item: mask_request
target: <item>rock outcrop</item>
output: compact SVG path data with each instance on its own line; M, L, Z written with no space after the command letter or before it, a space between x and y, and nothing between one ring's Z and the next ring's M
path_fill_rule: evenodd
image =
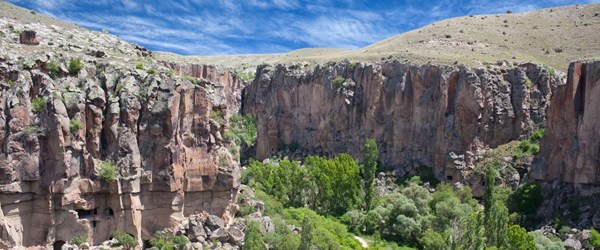
M243 112L258 116L257 159L265 159L283 147L296 148L303 154L316 154L331 155L347 152L360 160L364 138L375 138L379 147L379 159L383 165L397 170L399 175L414 174L414 170L422 166L431 166L438 178L450 181L462 181L486 148L492 148L510 141L527 137L533 130L545 127L546 121L545 115L554 89L560 82L560 78L540 65L526 64L508 68L471 68L464 66L407 65L395 61L378 64L368 64L343 62L309 69L300 64L259 68L254 82L245 89L243 104Z
M134 235L139 242L149 239L154 231L179 225L190 215L200 212L216 215L228 223L235 212L235 198L239 185L240 172L238 160L233 158L222 137L226 127L225 118L239 106L233 103L234 95L239 83L228 71L209 66L191 65L178 65L170 74L160 69L155 73L109 64L96 63L93 58L83 57L83 69L74 75L66 71L67 60L51 61L47 59L36 60L28 70L20 68L21 63L0 57L0 248L4 249L15 246L59 246L77 236L88 235L90 243L96 245L108 239L113 231L122 231ZM111 182L106 169L116 166L117 180ZM180 77L167 76L178 74L200 79L193 83Z
M566 84L559 87L556 92L548 113L547 129L541 145L540 151L535 159L531 176L536 179L547 182L557 181L562 183L585 184L600 184L600 117L598 113L600 109L600 61L594 62L575 62L570 65Z
M582 228L596 227L600 229L600 215L597 208L600 203L600 118L597 113L600 106L600 61L593 62L575 62L570 64L566 84L558 87L548 112L546 130L540 146L540 150L534 160L530 174L531 178L542 183L544 195L544 202L538 212L543 218L561 218L564 222Z

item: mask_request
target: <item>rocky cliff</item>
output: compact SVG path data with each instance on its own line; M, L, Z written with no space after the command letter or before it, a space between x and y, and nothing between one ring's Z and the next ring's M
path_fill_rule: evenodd
M579 228L600 227L600 215L597 208L600 203L600 118L596 112L600 104L600 61L592 62L575 62L570 64L566 84L558 87L552 100L547 116L547 126L545 134L540 146L540 152L536 155L529 176L542 184L544 196L544 202L538 212L547 222L552 218L560 218L562 222L577 226Z
M119 230L131 234L139 240L149 239L154 230L176 226L191 214L205 212L227 219L230 215L239 184L240 173L238 160L232 157L221 136L226 128L222 118L237 108L235 93L239 83L226 71L214 67L195 65L171 65L173 72L154 72L100 63L84 57L82 70L75 74L67 72L68 60L51 60L44 56L31 65L23 67L21 59L0 58L0 248L64 243L77 236L88 234L93 245L109 239L111 231ZM103 170L115 166L118 173L115 181L103 177ZM193 82L168 75L179 74L200 79ZM51 63L61 66L49 70Z
M531 176L536 179L548 182L556 181L565 183L582 184L600 184L600 117L597 112L600 105L600 61L594 62L577 62L570 64L567 81L565 85L560 86L557 91L549 110L546 134L541 144L540 152L535 159L534 166Z
M384 166L396 169L399 175L413 174L420 166L431 166L437 178L452 181L462 181L486 148L492 148L516 139L524 138L534 130L546 126L545 114L554 89L561 81L554 73L539 65L529 64L482 68L472 68L464 66L438 66L430 65L414 66L393 61L377 64L369 64L344 62L307 69L301 64L281 65L274 67L260 67L254 82L244 90L243 111L258 116L257 158L262 159L285 147L296 149L299 154L318 154L331 155L347 152L360 160L364 138L375 138L380 150L379 159Z

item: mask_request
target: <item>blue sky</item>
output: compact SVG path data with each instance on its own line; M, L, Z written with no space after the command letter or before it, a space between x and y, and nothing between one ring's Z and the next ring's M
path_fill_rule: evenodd
M503 13L509 9L516 13L537 9L572 4L598 3L600 0L512 0L504 1L482 0L443 0L439 1L405 0L358 1L344 0L147 0L143 1L125 0L7 0L14 4L95 30L107 30L125 40L142 45L152 50L168 51L188 55L213 55L234 54L279 53L301 48L320 47L331 47L355 49L365 46L391 36L417 28L447 18L472 14L486 14Z

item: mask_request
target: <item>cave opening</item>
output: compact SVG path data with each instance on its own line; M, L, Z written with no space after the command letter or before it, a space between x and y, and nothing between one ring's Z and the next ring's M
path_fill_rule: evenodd
M63 245L67 242L60 240L56 241L53 244L53 249L56 250L61 250Z
M114 216L114 210L113 212L112 208L108 208L104 209L104 215L107 216Z
M92 210L78 209L76 211L79 219L80 218L88 218L92 216L94 211Z

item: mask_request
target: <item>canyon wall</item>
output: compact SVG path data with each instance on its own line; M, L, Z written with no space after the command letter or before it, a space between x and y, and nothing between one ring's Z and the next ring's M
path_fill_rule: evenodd
M385 167L396 169L399 175L414 174L419 167L426 166L432 167L436 177L450 181L462 181L466 179L469 171L487 148L492 148L510 141L527 137L531 132L546 126L546 111L554 89L562 82L554 73L539 65L525 64L514 67L471 68L463 66L408 65L396 61L376 64L368 64L344 62L311 68L298 64L258 67L256 80L244 90L243 112L258 116L258 134L256 153L257 159L263 159L286 147L294 149L302 155L312 154L335 155L344 151L361 160L364 138L375 138L379 147L379 159Z
M205 212L227 219L235 212L233 205L239 184L240 172L238 160L233 158L221 136L226 128L223 119L210 119L237 111L239 100L239 82L226 70L200 65L169 65L175 71L152 73L116 65L87 63L77 76L69 76L63 62L58 72L48 72L48 61L43 57L29 68L23 69L20 62L0 57L0 248L5 249L14 246L59 245L77 236L88 234L91 243L98 244L110 238L110 233L116 230L131 234L140 241L149 239L154 231L179 225L186 215ZM119 177L115 182L101 179L102 168L116 164ZM168 75L174 73L199 78L195 83Z
M563 183L584 184L600 184L600 117L599 113L600 109L600 61L594 62L577 62L570 64L567 81L565 85L560 86L557 90L547 116L547 129L541 145L539 154L536 156L531 174L532 178L546 182L558 181Z

